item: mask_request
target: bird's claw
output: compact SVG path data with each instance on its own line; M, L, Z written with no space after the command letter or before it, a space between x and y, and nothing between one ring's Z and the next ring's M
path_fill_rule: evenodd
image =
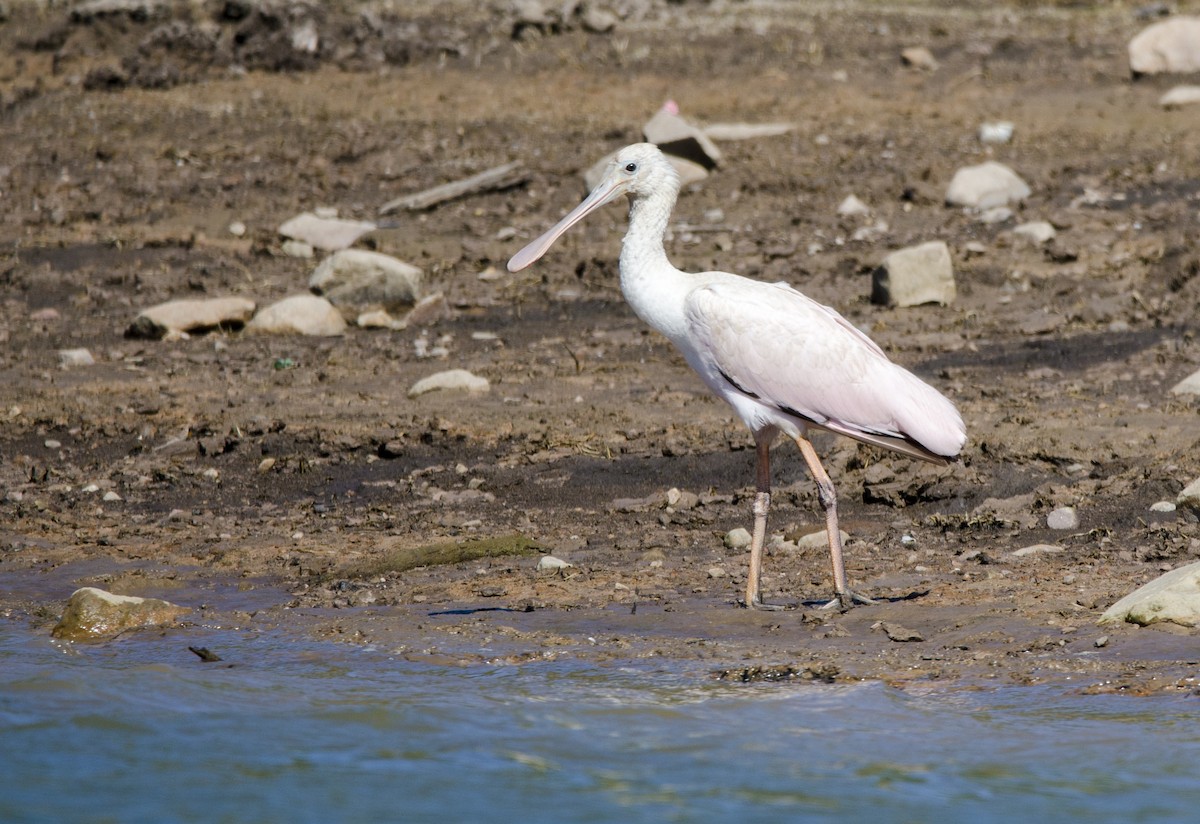
M780 604L772 604L763 602L760 598L755 598L748 601L743 600L739 600L739 604L745 608L766 611L782 611L790 608L786 605Z
M837 608L841 611L846 611L852 608L855 604L870 605L874 605L878 603L877 601L854 591L848 589L843 592L838 593L837 597L819 607L822 610Z

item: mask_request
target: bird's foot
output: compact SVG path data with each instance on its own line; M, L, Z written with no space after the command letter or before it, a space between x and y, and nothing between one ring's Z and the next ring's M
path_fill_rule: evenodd
M839 593L836 598L820 606L819 609L824 610L836 608L842 611L846 611L852 608L855 604L870 605L874 605L879 602L854 591L848 589Z
M780 604L772 604L762 601L761 598L755 598L748 601L739 599L738 604L746 608L765 611L782 611L790 608L788 605Z

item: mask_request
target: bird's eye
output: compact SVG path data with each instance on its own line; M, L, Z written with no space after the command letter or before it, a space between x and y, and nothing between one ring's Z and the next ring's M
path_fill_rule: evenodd
M631 174L636 172L638 167L636 163L630 162L623 168L626 172Z

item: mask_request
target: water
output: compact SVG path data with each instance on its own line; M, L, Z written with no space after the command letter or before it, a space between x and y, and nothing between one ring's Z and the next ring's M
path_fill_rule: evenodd
M202 639L226 660L205 665L186 650L187 641L141 637L103 646L61 647L14 624L0 624L0 822L255 822L782 822L1195 821L1200 803L1200 728L1197 699L1066 695L1060 689L1022 688L913 694L879 685L733 685L714 681L695 670L568 662L460 668L422 665L343 645L323 645L268 635L220 633Z

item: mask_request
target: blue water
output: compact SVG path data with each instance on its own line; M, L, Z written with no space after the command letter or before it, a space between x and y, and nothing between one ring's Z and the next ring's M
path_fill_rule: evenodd
M225 659L205 665L185 649L192 639L139 637L100 646L60 645L13 623L0 624L0 822L290 822L784 822L1198 821L1200 812L1200 697L1139 698L1064 694L1061 689L1016 687L914 694L879 685L735 685L714 681L699 670L557 662L490 667L435 667L392 659L383 653L256 634L220 633L202 639Z

